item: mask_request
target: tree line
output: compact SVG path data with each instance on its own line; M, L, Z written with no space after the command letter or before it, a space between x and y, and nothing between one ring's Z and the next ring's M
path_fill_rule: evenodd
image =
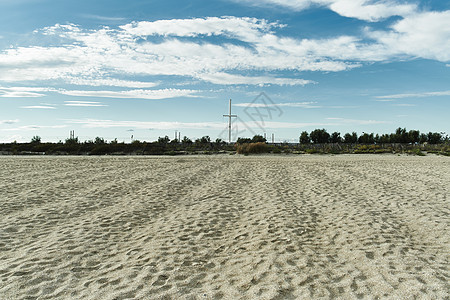
M193 140L185 136L182 140L171 139L167 136L159 137L157 141L149 142L135 140L130 143L120 142L115 139L109 142L101 137L83 142L79 141L78 137L72 137L57 143L42 143L40 136L34 136L29 143L15 143L0 144L0 154L23 154L78 155L123 155L127 154L142 155L173 155L195 153L207 154L220 153L324 153L393 153L409 151L436 151L440 153L449 153L449 137L437 132L422 133L417 130L406 130L406 128L399 128L393 133L380 135L371 133L364 133L358 136L357 132L345 133L342 137L339 132L328 133L326 129L315 129L309 133L305 131L301 132L298 144L281 143L273 144L268 144L265 138L259 134L249 138L240 136L234 144L229 144L219 138L212 141L209 135ZM434 149L432 145L440 147Z
M440 144L449 141L449 137L437 132L422 133L418 130L411 130L407 131L406 128L397 128L394 133L386 134L363 133L360 137L356 132L346 133L342 136L339 132L328 133L326 129L315 129L309 133L306 131L301 132L299 140L300 144L319 144L336 143L357 144L355 143L364 144L386 144L391 143L414 144L422 144L426 143L433 144Z

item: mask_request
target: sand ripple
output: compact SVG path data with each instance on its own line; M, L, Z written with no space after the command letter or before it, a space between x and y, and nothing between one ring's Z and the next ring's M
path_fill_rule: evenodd
M156 298L179 299L292 299L423 298L444 299L449 297L450 220L449 205L450 160L445 157L365 156L343 155L339 156L272 156L252 157L230 156L177 157L0 157L0 299L152 299Z

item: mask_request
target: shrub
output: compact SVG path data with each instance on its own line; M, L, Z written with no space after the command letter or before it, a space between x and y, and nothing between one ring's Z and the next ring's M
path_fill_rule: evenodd
M269 148L266 143L262 142L259 142L255 143L251 143L237 144L236 149L237 153L242 154L252 154L265 153L269 152Z
M419 148L416 148L412 150L412 153L419 156L425 156L427 155L423 153Z

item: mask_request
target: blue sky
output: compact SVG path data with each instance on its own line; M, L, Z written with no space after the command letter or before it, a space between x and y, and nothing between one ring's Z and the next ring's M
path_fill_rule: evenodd
M27 142L37 134L45 141L65 141L72 129L82 142L99 136L111 140L130 142L131 136L142 141L154 141L160 136L174 137L175 131L193 139L206 135L227 140L228 99L232 98L234 119L232 136L250 137L256 134L275 135L276 141L297 141L301 132L325 127L328 131L389 133L400 127L450 133L448 114L450 110L450 1L344 0L285 0L147 1L141 0L113 1L0 0L0 142Z

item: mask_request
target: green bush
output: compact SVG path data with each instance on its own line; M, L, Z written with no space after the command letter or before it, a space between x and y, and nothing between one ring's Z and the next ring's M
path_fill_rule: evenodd
M412 153L419 156L426 156L426 154L422 152L419 148L416 148L412 150Z
M267 153L269 152L269 148L266 143L262 142L259 142L255 143L251 143L237 144L236 146L236 150L238 154L252 154Z

